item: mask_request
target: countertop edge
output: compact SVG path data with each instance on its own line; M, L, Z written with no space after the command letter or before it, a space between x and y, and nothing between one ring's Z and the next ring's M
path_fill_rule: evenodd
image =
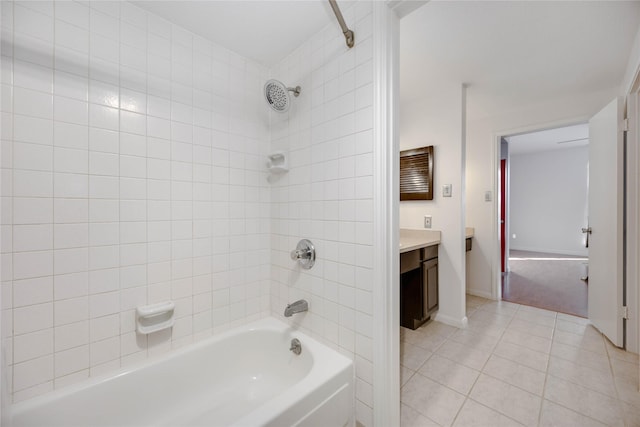
M412 251L418 249L424 248L436 245L438 245L442 242L438 239L439 240L434 240L426 242L422 242L414 244L413 245L400 247L399 253L403 253Z
M427 247L441 244L441 232L434 230L422 230L400 229L399 238L401 245L398 250L400 254Z

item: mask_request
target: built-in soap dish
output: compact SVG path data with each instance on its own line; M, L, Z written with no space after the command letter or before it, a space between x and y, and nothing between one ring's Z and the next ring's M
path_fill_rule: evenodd
M174 315L175 303L172 301L169 301L160 303L136 307L136 320L137 332L141 334L148 334L162 330L167 329L172 327L174 323Z
M281 173L288 172L289 168L288 167L288 162L286 154L283 152L274 152L268 156L268 160L267 165L269 171L273 173Z

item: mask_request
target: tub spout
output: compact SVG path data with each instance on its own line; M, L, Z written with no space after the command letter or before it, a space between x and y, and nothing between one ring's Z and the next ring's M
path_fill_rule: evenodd
M287 305L285 309L284 316L287 317L291 317L293 314L303 312L308 310L308 304L306 300L299 300L295 302Z

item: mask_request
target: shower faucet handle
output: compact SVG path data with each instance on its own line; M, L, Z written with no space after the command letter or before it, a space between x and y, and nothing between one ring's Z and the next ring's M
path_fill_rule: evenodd
M303 239L298 242L296 248L290 254L291 259L299 262L303 269L308 269L312 268L315 262L316 255L314 246L311 241L307 239Z
M290 254L292 260L294 260L307 259L311 257L311 251L307 250L292 250Z

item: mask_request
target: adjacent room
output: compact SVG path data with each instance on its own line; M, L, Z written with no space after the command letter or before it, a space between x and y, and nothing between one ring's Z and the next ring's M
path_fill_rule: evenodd
M505 186L500 193L500 201L505 200L506 212L502 237L507 237L502 254L505 258L502 285L503 300L587 318L588 248L588 233L582 232L588 228L588 124L570 126L504 137L502 156L505 163Z

